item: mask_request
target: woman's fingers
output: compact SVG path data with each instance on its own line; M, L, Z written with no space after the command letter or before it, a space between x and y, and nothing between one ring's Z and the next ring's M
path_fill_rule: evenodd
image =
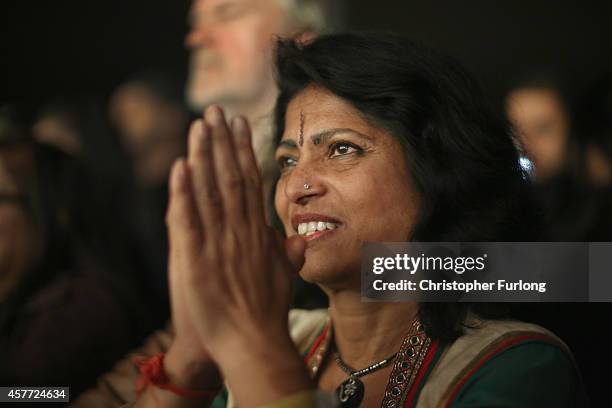
M185 252L184 255L192 255L197 254L201 247L201 224L191 188L190 176L190 172L185 159L181 158L175 162L171 171L170 190L170 197L167 216L167 223L171 248Z
M223 217L222 204L222 199L218 189L215 174L215 170L213 165L212 150L211 130L203 120L196 120L192 125L190 130L188 144L188 162L191 173L191 179L195 200L199 213L204 235L209 231L215 233L221 230Z
M169 276L172 300L179 295L180 286L178 272L185 269L185 265L197 258L202 246L202 228L192 191L188 167L185 160L181 158L175 162L171 172L170 181L170 199L166 219L169 238Z
M246 215L243 192L244 188L243 178L236 160L231 132L227 125L225 118L222 111L219 107L213 105L206 110L205 120L211 131L212 146L214 169L216 175L217 185L222 199L226 228L231 225L234 228L243 228Z
M260 174L251 141L252 134L247 121L241 117L237 117L232 120L231 126L238 163L243 178L244 190L244 198L247 208L247 213L250 220L264 220L263 201L263 197Z

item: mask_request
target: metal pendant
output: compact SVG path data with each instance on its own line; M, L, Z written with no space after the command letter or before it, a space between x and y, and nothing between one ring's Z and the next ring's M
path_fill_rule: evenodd
M340 384L336 391L340 402L342 407L347 408L354 408L359 407L362 400L364 396L364 385L362 381L355 377L352 376Z

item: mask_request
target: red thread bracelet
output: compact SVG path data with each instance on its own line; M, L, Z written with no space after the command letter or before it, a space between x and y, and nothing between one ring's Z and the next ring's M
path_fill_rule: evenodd
M175 385L170 383L163 366L164 354L160 353L148 358L135 358L134 363L139 367L140 375L136 383L136 390L139 397L149 385L170 391L182 397L191 399L210 398L214 398L220 390L213 390L199 391L184 389Z

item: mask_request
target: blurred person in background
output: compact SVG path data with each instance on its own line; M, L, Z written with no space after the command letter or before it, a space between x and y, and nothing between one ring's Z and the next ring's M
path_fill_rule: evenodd
M164 219L168 196L167 179L173 161L185 152L185 134L189 116L183 107L181 87L175 83L170 76L159 73L146 73L126 82L117 88L110 99L109 110L110 119L124 151L131 164L131 180L125 187L124 200L125 204L121 209L120 216L124 217L124 225L128 226L129 240L134 266L143 277L161 316L168 318L168 294L166 273L167 255L167 240Z
M587 182L594 188L606 190L612 188L612 74L592 83L582 101L579 107L577 119L581 143L584 150L584 171Z
M109 110L111 121L119 137L121 145L131 159L136 182L140 185L146 187L162 185L166 183L169 170L175 158L181 155L184 151L184 133L188 119L186 113L182 107L182 100L179 86L173 82L172 78L166 75L158 73L141 75L120 85L111 96Z
M89 208L97 217L82 217L76 224L94 247L98 257L111 261L121 266L125 265L130 259L129 253L125 250L126 242L122 238L124 234L121 223L117 223L116 219L123 210L125 205L121 197L124 187L127 161L120 148L117 139L109 127L102 104L94 98L80 94L47 102L39 112L31 128L32 137L38 144L51 146L65 153L81 168L80 179L85 181L81 183L79 194L73 194L80 208Z
M23 179L29 177L28 163L32 160L30 151L14 150L7 158L6 151L0 165L0 305L12 294L35 257L33 245L35 231L25 212L24 203L24 198L18 188L19 182L15 176L19 173ZM3 144L11 145L20 142L19 131L7 117L0 116L0 130L1 140Z
M582 154L581 168L584 179L590 190L589 199L584 208L589 217L591 227L588 231L589 241L612 241L612 73L591 83L578 105L576 121ZM580 339L575 342L584 352L581 360L586 383L593 395L597 395L602 405L609 403L609 396L606 392L609 386L608 377L601 375L602 359L598 353L590 353L589 350L599 350L609 346L609 339L605 335L587 339L577 334ZM607 322L612 314L612 303L591 303L572 308L576 319L580 319L587 315L595 322Z
M0 385L18 384L34 386L71 386L71 396L92 385L98 375L137 343L152 329L151 318L139 285L123 270L108 265L96 256L79 220L98 216L94 207L79 206L86 201L76 197L87 192L80 187L89 181L79 178L83 173L73 158L54 148L33 141L25 128L18 126L9 116L0 116L0 349L3 353L3 361L0 365Z
M188 105L193 112L201 113L208 105L215 104L221 106L229 117L242 116L248 120L252 129L252 143L268 197L277 175L277 168L274 158L273 112L278 92L274 74L273 61L275 50L275 37L291 37L307 41L322 33L333 30L332 16L342 2L325 0L194 0L189 15L191 28L184 41L191 53L186 93ZM100 378L97 388L86 393L72 405L78 407L97 407L116 406L134 399L136 390L134 385L139 372L129 357L117 363L113 371ZM150 355L167 350L172 340L172 334L168 331L158 331L152 335L142 347L133 354ZM317 289L305 289L303 281L296 285L295 303L303 307L320 306L324 295Z
M81 136L78 124L78 119L77 114L72 107L64 104L48 104L39 114L33 126L32 130L34 139L41 143L51 145L56 147L67 154L75 156L81 153Z
M557 74L539 72L526 75L512 86L506 96L506 114L527 157L533 164L534 195L542 211L543 231L543 239L553 241L578 241L586 239L592 222L584 207L589 195L578 171L580 151L574 130L574 104L569 95L566 84Z
M611 137L610 116L612 88L606 88L605 81L599 82L582 98L571 97L564 82L549 75L529 75L508 92L506 100L506 112L530 159L535 163L534 192L542 212L543 224L541 241L608 241L612 240L611 198L605 186L609 169ZM554 331L574 350L576 359L581 369L585 385L592 396L598 395L604 398L602 391L606 386L605 380L599 375L601 362L600 357L593 355L590 350L606 348L605 337L585 337L583 332L567 324L567 321L579 321L588 315L594 321L604 321L610 317L610 305L605 303L522 303L515 306L514 317L542 325Z
M553 241L587 241L608 240L612 234L606 208L611 202L607 192L607 186L612 175L610 135L610 86L606 87L606 81L600 81L580 100L568 92L566 83L553 74L532 74L516 84L508 93L506 99L506 113L517 135L534 167L534 178L535 196L541 206L544 224L543 239Z
M578 105L576 116L576 131L581 154L579 169L582 181L588 193L585 200L584 211L588 216L590 228L586 231L586 237L591 241L612 241L612 76L608 76L593 82L588 88Z
M222 107L229 117L244 116L252 124L253 132L252 141L260 168L269 188L273 184L274 168L272 134L272 113L278 92L275 81L272 60L274 53L273 36L298 38L305 41L331 29L330 13L333 2L328 0L193 0L189 18L191 28L184 41L190 52L190 65L186 91L189 106L194 112L201 113L208 105L216 104Z
M540 183L545 183L564 172L568 164L570 153L570 107L566 101L558 81L546 76L542 78L533 76L517 83L508 93L506 99L506 113L526 151L528 157L535 166L535 182Z

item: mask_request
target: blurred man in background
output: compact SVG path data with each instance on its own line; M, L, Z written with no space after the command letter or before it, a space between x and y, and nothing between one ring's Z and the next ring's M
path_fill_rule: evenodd
M274 56L274 37L296 37L305 41L330 29L329 13L332 2L323 0L195 0L190 11L191 28L186 38L186 46L191 50L189 75L186 92L189 105L192 110L199 113L208 105L217 104L223 108L228 118L240 115L247 118L253 129L253 144L263 177L270 179L274 168L272 136L272 115L277 93L272 64Z

